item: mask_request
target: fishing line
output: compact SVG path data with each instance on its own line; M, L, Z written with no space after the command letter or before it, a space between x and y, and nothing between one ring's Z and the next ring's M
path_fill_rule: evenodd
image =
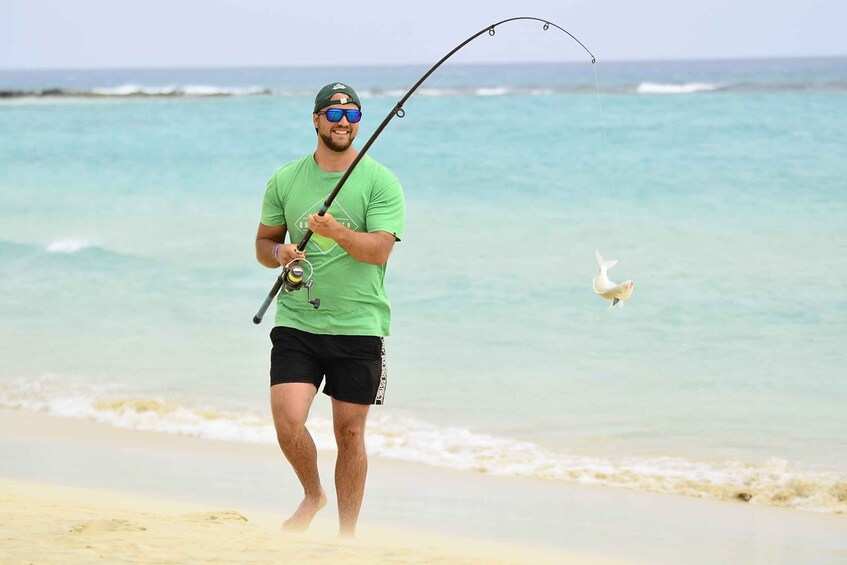
M444 72L437 79L433 84L428 86L428 89L433 91L447 78L454 74L455 70L457 69L457 65L453 64L448 64L442 69Z
M623 249L623 239L621 227L617 195L615 188L612 167L611 157L607 138L607 134L598 77L595 63L592 67L594 72L596 92L601 121L608 172L609 186L612 194L615 211L616 223L618 234L621 261L623 265L625 273L625 278L629 280L627 265Z
M406 114L403 105L417 90L443 63L476 38L486 33L490 36L494 36L496 32L495 28L503 24L520 20L536 21L544 24L542 30L546 31L552 26L568 35L590 55L592 65L596 64L596 57L575 36L563 28L548 20L532 17L515 17L506 19L490 25L469 37L450 51L426 72L406 93L397 103L363 146L342 176L318 213L319 217L325 215L339 192L348 179L352 172L387 125L395 117L402 118ZM286 265L263 303L253 318L254 324L259 324L270 305L282 287L288 292L311 287L312 279L312 273L307 279L302 278L302 269L293 273L293 267ZM298 252L303 252L314 232L307 230L297 247ZM319 308L320 299L310 300L315 309Z

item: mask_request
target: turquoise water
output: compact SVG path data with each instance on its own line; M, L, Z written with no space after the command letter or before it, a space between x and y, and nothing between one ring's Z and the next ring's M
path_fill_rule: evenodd
M391 258L387 285L394 309L387 406L371 412L371 453L455 468L589 482L731 499L748 492L754 501L836 513L847 511L847 353L847 301L841 287L847 275L847 62L843 59L598 64L599 97L591 65L450 66L406 104L407 117L394 120L369 152L399 175L407 194L407 233ZM357 143L359 147L424 68L262 69L0 73L0 109L0 382L0 406L99 420L114 425L244 441L273 441L267 407L268 323L257 327L249 321L275 280L253 257L253 243L265 181L279 165L314 150L309 104L315 88L334 79L349 80L363 94L365 115ZM613 310L591 291L596 249L619 262L609 277L635 280L635 291L625 308ZM327 407L320 402L312 422L319 445L332 447Z

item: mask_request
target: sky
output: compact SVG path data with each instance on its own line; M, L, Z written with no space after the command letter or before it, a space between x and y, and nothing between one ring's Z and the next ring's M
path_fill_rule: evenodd
M435 0L419 3L358 0L346 3L283 0L0 0L0 69L213 67L222 66L332 66L352 61L356 65L412 64L433 63L470 35L502 19L519 16L532 16L550 20L574 34L601 60L695 59L847 55L847 0L538 0L470 2ZM539 62L576 60L585 55L575 45L563 50L561 40L538 35L540 24L520 22L498 27L497 41L475 42L462 52L462 62Z

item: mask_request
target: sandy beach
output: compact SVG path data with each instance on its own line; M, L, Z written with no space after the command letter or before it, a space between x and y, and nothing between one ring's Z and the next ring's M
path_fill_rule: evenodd
M250 495L238 501L239 481L249 482L257 464L273 466L276 473L284 476L286 469L270 450L249 446L122 430L85 422L6 411L0 416L4 457L4 475L17 477L0 479L0 523L4 524L0 544L0 560L4 563L85 563L89 562L160 563L211 562L236 563L331 563L615 563L620 561L547 547L386 526L381 520L361 524L355 540L338 538L331 504L304 534L283 533L280 527L285 513L262 510L264 505ZM221 484L222 477L211 471L206 477L185 465L185 458L194 458L202 466L214 459L232 482ZM296 505L296 485L286 480L284 501L292 508ZM332 460L333 453L323 453L321 459ZM240 467L244 475L233 474L233 468Z
M334 536L334 525L329 520L317 520L308 534L284 534L279 531L279 516L257 512L248 512L175 502L110 491L1 480L2 518L6 532L0 541L0 557L4 563L79 563L96 562L147 563L268 563L281 562L311 564L326 563L593 563L597 560L551 550L541 550L498 543L410 533L387 528L365 527L357 539L345 541Z
M249 445L119 429L89 422L14 411L0 411L0 446L4 455L0 469L0 494L3 530L0 557L3 563L84 563L92 561L139 563L191 562L396 563L838 563L847 558L847 521L840 516L606 488L447 471L420 465L373 459L359 533L354 541L337 538L333 502L324 509L305 535L284 534L279 525L299 501L299 487L274 446ZM322 476L330 477L335 453L321 452Z

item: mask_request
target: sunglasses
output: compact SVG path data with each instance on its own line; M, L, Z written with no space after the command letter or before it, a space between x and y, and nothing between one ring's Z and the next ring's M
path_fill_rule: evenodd
M357 123L361 120L362 112L357 109L351 109L332 108L316 113L319 115L326 115L327 120L332 123L339 122L343 116L346 116L348 123Z

